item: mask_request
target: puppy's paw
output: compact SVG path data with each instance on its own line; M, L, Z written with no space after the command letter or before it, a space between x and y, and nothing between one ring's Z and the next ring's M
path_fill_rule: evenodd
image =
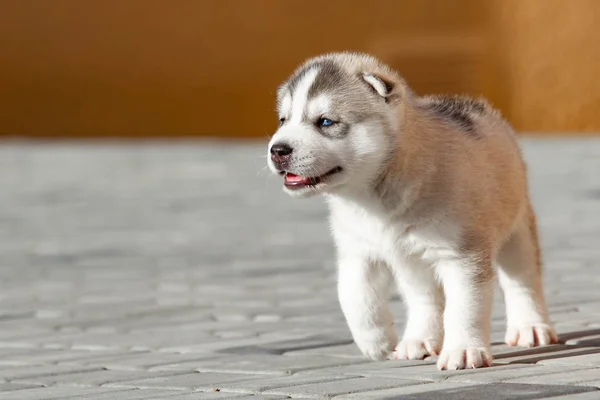
M415 339L404 339L397 346L393 355L393 359L402 359L421 360L428 356L434 356L438 355L441 347L437 342L427 339L423 340Z
M539 323L523 326L508 326L505 338L506 343L510 346L535 347L558 343L558 338L556 333L552 326L546 323Z
M488 367L492 365L492 356L489 350L485 348L469 347L468 348L450 349L443 349L438 360L437 365L438 369L443 370L452 370Z
M373 360L382 360L387 359L394 350L398 342L397 334L394 329L389 329L387 330L376 330L364 331L354 335L354 339L362 354Z

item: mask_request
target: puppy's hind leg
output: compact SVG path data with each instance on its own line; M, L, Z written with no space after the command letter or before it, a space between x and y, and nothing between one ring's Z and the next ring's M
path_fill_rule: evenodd
M499 268L498 275L505 299L507 320L507 330L505 338L508 345L530 347L557 343L557 336L549 320L542 284L542 265L535 215L530 206L527 214L518 223L512 235L499 251L497 260Z

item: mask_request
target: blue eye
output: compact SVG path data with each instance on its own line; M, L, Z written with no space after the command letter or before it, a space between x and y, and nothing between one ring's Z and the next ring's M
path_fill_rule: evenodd
M317 125L321 127L326 127L330 126L334 124L334 121L331 120L327 118L321 118L317 121Z

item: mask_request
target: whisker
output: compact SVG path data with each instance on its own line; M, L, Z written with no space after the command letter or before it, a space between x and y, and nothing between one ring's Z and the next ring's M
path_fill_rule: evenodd
M263 166L259 171L258 169L257 176L258 176L266 170L268 169L268 166L267 165Z

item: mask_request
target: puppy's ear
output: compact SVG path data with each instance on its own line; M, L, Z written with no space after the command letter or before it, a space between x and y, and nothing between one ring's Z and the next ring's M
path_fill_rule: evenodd
M394 99L398 98L398 90L397 86L391 78L381 74L377 74L365 72L360 74L360 78L376 93L380 96L387 102L389 102Z

